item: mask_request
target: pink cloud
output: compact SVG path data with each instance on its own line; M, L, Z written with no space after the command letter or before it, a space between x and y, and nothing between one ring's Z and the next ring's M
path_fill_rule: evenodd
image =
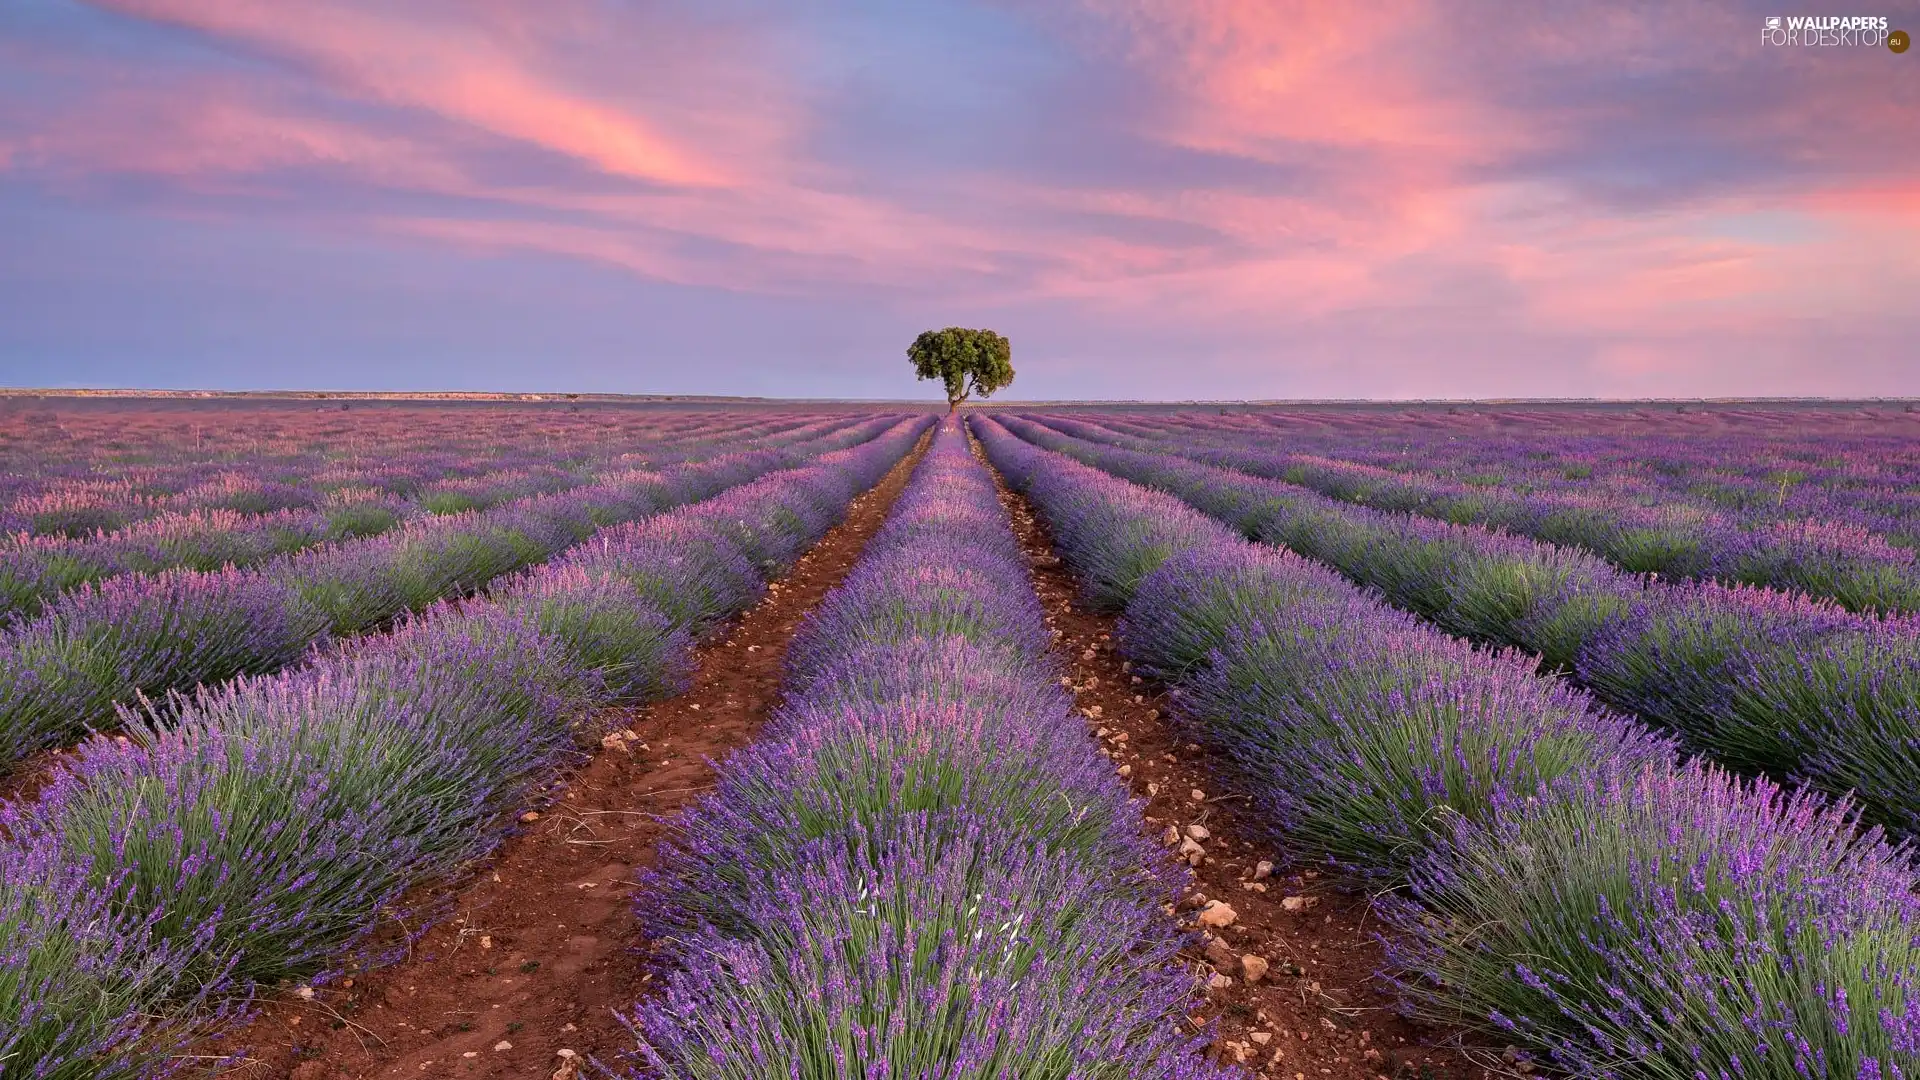
M390 104L426 110L451 120L578 158L612 174L677 186L720 186L728 182L728 169L689 138L674 136L641 112L609 106L538 71L514 50L517 44L459 17L414 22L405 8L365 9L353 4L319 3L304 5L296 12L263 0L109 0L109 6L126 14L185 27L255 46L312 66L338 90Z
M250 95L247 87L230 80L196 78L173 81L157 96L150 87L104 92L20 143L19 163L32 159L67 174L106 172L159 175L202 190L228 190L237 178L280 170L339 168L355 170L365 182L450 191L459 185L459 170L413 142Z
M1123 93L1030 103L1055 129L1010 110L969 131L902 129L901 138L973 140L990 149L952 164L901 164L881 145L833 136L849 104L829 61L838 43L794 12L733 16L668 4L616 7L576 0L547 3L212 0L102 0L116 14L189 32L257 62L218 70L152 70L118 85L82 58L60 77L79 88L62 104L0 120L0 171L43 173L54 184L125 173L158 178L198 213L257 214L465 250L550 253L673 284L782 295L887 295L989 308L1052 303L1090 321L1174 324L1255 339L1398 319L1415 326L1601 341L1594 367L1621 379L1703 348L1711 334L1836 312L1874 318L1920 286L1920 165L1892 126L1912 102L1863 90L1874 77L1815 58L1753 55L1743 24L1733 12L1593 9L1472 19L1451 5L1405 0L1364 8L1254 0L1087 0L1076 9L1014 7L1012 19L1061 60L1098 73ZM1021 121L1046 136L1098 130L1116 163L1053 173L1000 148ZM1791 241L1713 231L1712 222L1766 211L1804 218L1807 236ZM1744 108L1739 90L1793 78L1799 95Z

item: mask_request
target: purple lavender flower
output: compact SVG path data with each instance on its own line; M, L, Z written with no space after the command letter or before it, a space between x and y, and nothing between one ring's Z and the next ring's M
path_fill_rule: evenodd
M110 902L105 892L87 886L82 868L40 849L0 850L0 1069L6 1076L28 1078L100 1077L109 1080L153 1080L180 1072L187 1062L174 1056L195 1039L231 1018L219 995L229 986L225 972L216 965L197 964L210 937L210 924L186 924L177 936L157 932L155 916L125 911Z
M0 760L10 760L77 736L89 726L107 726L114 720L114 703L280 668L305 652L324 629L320 615L276 582L249 571L208 572L174 571L152 577L115 578L67 593L44 615L0 638L0 669L12 674L0 687Z
M705 633L726 616L752 606L765 588L758 571L731 539L709 525L686 514L672 513L603 530L588 542L567 551L554 564L618 576L671 617L675 623L697 634Z
M630 701L654 700L684 690L690 683L693 636L622 577L577 566L545 569L499 587L491 594L504 610L530 612L545 636L560 641L580 664L599 673L609 698Z
M1730 765L1790 775L1811 747L1804 734L1769 712L1745 710L1733 690L1757 668L1772 666L1772 658L1818 649L1824 641L1864 634L1873 624L1831 604L1749 587L1730 588L1708 584L1678 586L1649 593L1627 618L1610 623L1582 648L1576 668L1580 679L1615 702L1680 731L1688 741Z
M1910 854L1855 828L1849 809L1695 764L1682 767L1643 766L1588 776L1553 799L1480 828L1465 827L1416 874L1410 901L1391 910L1398 937L1388 938L1401 987L1419 1012L1540 1047L1554 1065L1585 1077L1768 1077L1913 1075L1920 1066L1920 908Z
M797 866L745 893L744 919L756 932L743 940L710 927L675 942L686 961L669 976L662 995L636 1009L631 1019L639 1044L630 1059L646 1071L693 1077L837 1076L1096 1077L1195 1080L1230 1075L1205 1063L1199 1042L1171 1024L1193 998L1193 977L1175 960L1180 941L1158 911L1108 887L1102 870L1077 858L1027 849L984 826L962 832L929 816L902 809L883 833L814 842L797 851Z

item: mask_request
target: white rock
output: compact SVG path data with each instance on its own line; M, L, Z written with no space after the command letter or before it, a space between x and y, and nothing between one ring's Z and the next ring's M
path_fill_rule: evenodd
M1229 905L1221 901L1215 900L1208 902L1196 918L1202 925L1215 928L1223 928L1234 923L1237 918L1237 912Z

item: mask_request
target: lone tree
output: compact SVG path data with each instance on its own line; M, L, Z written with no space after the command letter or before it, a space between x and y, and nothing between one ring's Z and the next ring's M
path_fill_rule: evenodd
M1010 344L1007 338L991 330L951 327L919 334L907 351L919 379L941 379L944 383L951 413L973 393L984 399L1013 382L1014 370L1010 362Z

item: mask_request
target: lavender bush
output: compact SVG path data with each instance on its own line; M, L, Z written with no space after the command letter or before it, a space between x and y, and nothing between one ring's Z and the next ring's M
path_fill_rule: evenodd
M856 834L851 852L837 839L807 846L797 867L745 895L743 917L756 933L745 939L710 928L679 942L687 962L659 998L635 1010L640 1037L635 1063L658 1075L710 1078L921 1076L954 1077L1116 1077L1197 1078L1219 1076L1169 1022L1190 1005L1190 990L1175 978L1177 941L1165 934L1157 911L1107 887L1098 871L1077 858L982 844L984 829L960 831L903 810L885 838Z
M1584 693L1556 680L1538 678L1531 659L1512 651L1486 652L1434 632L1401 613L1350 598L1316 598L1234 627L1207 667L1181 690L1179 710L1248 779L1265 820L1297 851L1336 863L1363 876L1399 881L1422 851L1457 820L1484 821L1502 810L1541 798L1558 781L1615 760L1661 760L1671 755L1670 744L1638 725L1609 716Z
M1865 810L1903 836L1920 836L1920 788L1912 780L1920 771L1920 649L1915 648L1913 625L1881 625L1864 634L1834 634L1819 641L1790 648L1769 648L1740 672L1730 711L1748 731L1776 737L1804 750L1796 765L1798 773L1833 791L1853 791Z
M477 617L448 614L412 625L372 654L322 665L301 677L254 680L184 701L169 723L130 721L125 742L102 737L82 748L35 803L10 809L4 824L13 846L50 849L89 870L89 883L125 910L153 914L155 934L169 940L202 933L193 968L209 965L255 983L314 972L377 919L412 881L449 870L491 846L495 825L537 781L549 778L573 743L566 721L592 701L586 676L560 639L543 634L535 620L493 608Z
M210 929L202 925L169 939L155 933L152 918L122 911L84 881L84 871L49 852L30 851L0 859L0 1076L36 1080L146 1080L173 1071L177 1052L225 1018L217 997L226 980L218 969L187 975Z
M1127 604L1118 635L1128 656L1145 672L1165 682L1175 682L1204 666L1213 652L1225 645L1235 628L1269 616L1280 616L1312 597L1342 595L1351 588L1335 573L1284 550L1225 543L1189 549L1167 559L1158 570L1143 579Z
M999 649L1012 653L1003 664L1037 655L1051 638L1037 618L1037 600L1009 599L996 586L994 568L964 566L970 544L949 537L936 544L918 544L903 557L866 559L845 584L809 614L808 632L797 637L789 652L790 677L803 682L848 652L871 646L958 638L974 643L980 650Z
M907 704L841 706L826 715L801 707L782 715L783 731L734 757L717 796L684 816L652 916L659 925L683 927L703 921L743 934L751 928L739 906L755 880L792 872L802 847L824 838L847 838L849 829L881 830L901 813L932 813L937 834L952 839L980 830L1021 846L1074 853L1084 864L1101 868L1116 888L1124 888L1154 853L1141 839L1137 821L1115 816L1127 807L1097 758L1089 754L1070 709L1031 690L1023 697L1041 697L1041 710Z
M1854 638L1871 624L1835 606L1762 590L1703 584L1660 590L1594 635L1581 650L1575 668L1581 680L1619 704L1680 731L1690 743L1735 767L1793 775L1812 746L1807 729L1761 711L1740 709L1730 689L1774 660L1817 648L1828 638Z
M152 579L112 579L64 595L48 613L0 639L0 668L15 675L0 685L0 760L13 761L30 752L74 738L89 726L110 724L116 703L180 688L273 670L297 659L325 629L321 615L276 583L243 570L204 574L174 570Z
M725 616L752 606L764 587L758 571L733 541L707 523L682 515L670 514L609 529L563 555L558 563L591 572L616 575L668 615L676 625L687 627L697 635L706 632Z
M610 698L644 701L681 692L690 684L693 637L685 623L677 623L622 578L573 566L532 574L504 585L493 593L504 610L529 612L545 637L565 642L571 655L599 675Z
M1920 1071L1920 908L1910 854L1856 829L1847 808L1699 766L1626 768L1585 779L1554 799L1482 829L1459 829L1450 845L1417 873L1412 904L1395 910L1401 987L1423 1014L1481 1025L1544 1050L1551 1064L1580 1076L1610 1077L1837 1077L1884 1080Z

